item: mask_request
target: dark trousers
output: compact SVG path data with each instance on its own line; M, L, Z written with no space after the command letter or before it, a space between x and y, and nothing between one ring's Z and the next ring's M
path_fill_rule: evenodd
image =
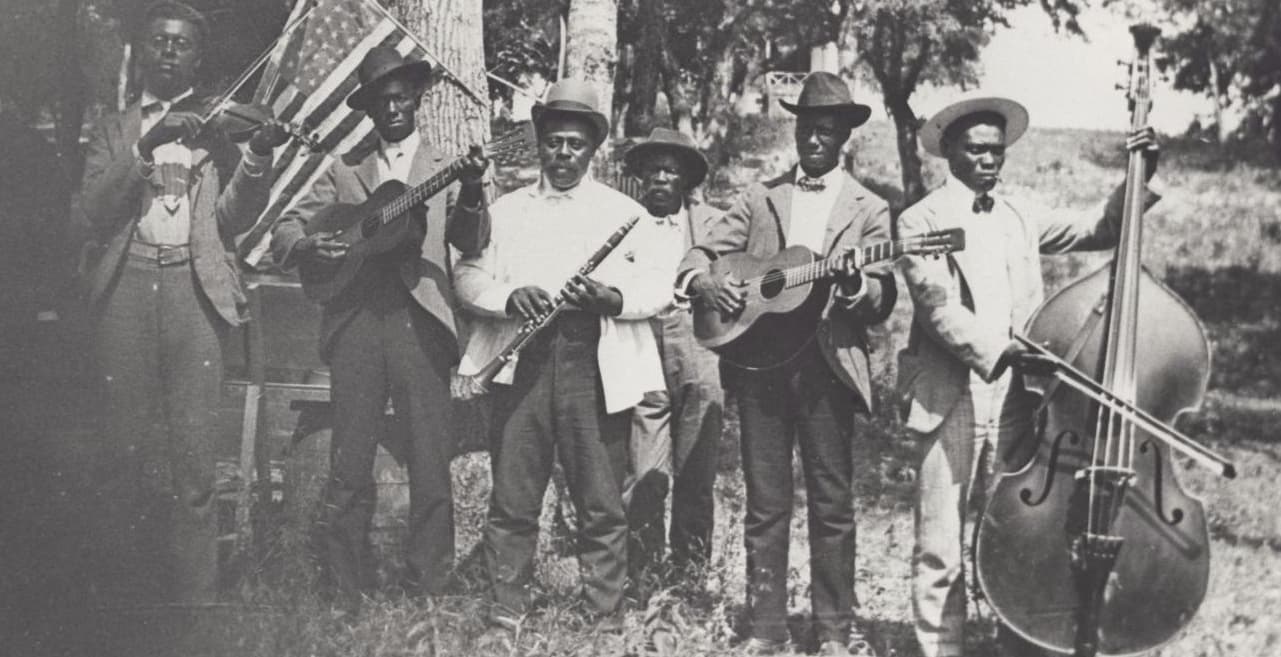
M632 530L631 571L637 573L661 559L665 543L671 544L670 563L675 574L683 579L701 574L711 555L714 521L713 495L723 423L723 395L719 373L719 360L715 353L697 344L694 338L691 315L686 309L673 309L652 320L663 363L666 390L649 393L635 409L632 424L632 483L628 514ZM671 488L671 524L669 537L664 533L665 497Z
M494 485L485 536L486 559L496 602L505 612L526 613L532 600L530 591L542 503L555 458L558 454L578 520L578 554L585 599L594 613L613 613L620 604L626 579L627 523L620 494L627 463L628 413L606 414L597 356L600 317L576 312L565 313L521 353L512 387L504 397L509 408L496 451L491 455Z
M384 284L374 289L333 340L330 359L334 413L330 477L325 494L324 556L329 576L343 602L356 603L359 593L371 586L374 570L368 536L376 501L376 483L373 476L374 460L388 398L401 422L408 427L407 457L410 497L406 557L411 587L422 593L437 594L443 591L452 567L455 547L450 463L451 459L449 374L458 353L454 336L419 306L391 271Z
M855 407L854 394L835 377L816 346L812 345L791 364L764 372L723 371L727 381L737 389L741 429L741 450L747 497L744 525L747 565L747 601L753 637L772 640L787 640L786 610L789 534L793 504L793 444L799 444L808 507L811 607L818 640L847 640L854 601L855 524L852 489L853 460L851 444Z
M100 555L97 584L109 598L145 602L169 601L192 602L210 601L216 597L217 567L215 492L215 450L223 368L220 339L228 327L204 297L189 262L164 267L131 255L107 300L94 339L104 400L104 439L96 468L99 526L94 529L89 549Z

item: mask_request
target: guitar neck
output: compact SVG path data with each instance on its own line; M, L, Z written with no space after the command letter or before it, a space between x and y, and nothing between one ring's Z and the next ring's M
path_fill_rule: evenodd
M459 174L463 161L460 157L422 183L407 190L393 201L382 208L379 214L380 223L387 224L401 216L411 208L432 197L454 181Z
M816 260L808 264L790 268L784 270L787 287L805 284L831 277L833 268L853 252L858 268L892 259L904 254L906 250L902 241L893 240L838 252L826 258Z

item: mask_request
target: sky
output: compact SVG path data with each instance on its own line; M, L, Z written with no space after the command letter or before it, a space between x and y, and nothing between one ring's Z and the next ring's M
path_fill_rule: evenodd
M999 29L982 53L983 71L978 92L1009 96L1027 106L1033 126L1125 130L1130 116L1123 92L1114 86L1126 84L1128 73L1116 60L1132 58L1134 42L1128 30L1132 20L1118 13L1097 8L1083 12L1080 21L1089 41L1055 32L1048 16L1036 5L1010 11L1010 28ZM1153 106L1149 123L1163 133L1181 134L1197 114L1209 114L1211 102L1203 96L1173 90L1168 83L1154 77ZM958 89L921 88L913 97L912 107L918 115L928 116L963 93ZM885 117L879 102L873 104L877 116Z

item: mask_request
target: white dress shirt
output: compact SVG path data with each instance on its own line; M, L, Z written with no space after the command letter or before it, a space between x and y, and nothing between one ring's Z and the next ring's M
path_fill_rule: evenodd
M788 246L803 245L816 253L823 254L826 231L830 216L844 180L844 174L839 165L819 178L826 185L822 191L807 191L798 186L794 187L791 202L791 210L787 241ZM796 170L796 181L806 176L802 168L798 166Z
M182 245L189 243L190 227L190 205L188 191L193 154L187 145L174 141L157 146L152 153L152 162L147 176L148 182L143 191L143 213L135 228L135 238L151 244ZM140 136L145 134L166 116L174 104L192 95L193 91L189 89L169 100L161 100L145 90L140 100L141 122Z
M1021 257L1026 240L1022 234L1022 222L1008 203L1002 202L999 189L988 193L994 200L991 212L973 212L973 205L978 194L950 174L942 190L950 211L955 213L965 231L967 244L993 256L973 259L967 280L973 302L976 323L984 333L1008 338L1017 320L1013 317L1012 260ZM998 388L1005 384L1001 382L985 383L979 373L971 371L971 388L976 391L994 386Z
M415 130L399 142L389 142L380 138L379 155L377 159L379 179L380 183L395 179L403 183L407 183L411 167L416 153L421 143L421 138Z
M571 190L555 190L541 181L503 196L490 206L491 242L479 255L461 258L454 269L454 282L460 302L478 315L459 366L459 375L474 375L504 348L517 333L522 320L506 315L507 300L515 289L535 284L554 296L615 230L633 216L641 217L637 225L590 277L621 292L624 304L618 317L602 317L598 356L607 411L613 413L632 407L647 391L664 389L665 384L656 343L648 319L667 307L672 301L671 274L676 265L664 270L670 248L659 225L640 204L619 192L587 178ZM510 384L517 364L511 362L494 381Z

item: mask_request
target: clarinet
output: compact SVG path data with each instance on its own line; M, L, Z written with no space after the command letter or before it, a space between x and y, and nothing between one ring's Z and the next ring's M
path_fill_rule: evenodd
M553 300L554 308L541 318L525 322L521 327L517 335L505 346L503 350L473 377L470 384L478 387L477 392L484 391L501 370L508 365L531 340L542 330L551 324L554 320L567 306L563 289ZM597 251L579 269L577 273L584 276L590 275L597 267L620 243L639 221L640 217L633 217L615 231Z

